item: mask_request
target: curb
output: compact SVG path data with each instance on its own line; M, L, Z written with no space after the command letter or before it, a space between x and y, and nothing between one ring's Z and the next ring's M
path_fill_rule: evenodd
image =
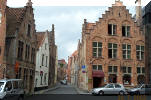
M81 90L77 87L75 87L76 90L78 94L82 95L86 94L90 94L87 90L86 92Z
M57 87L47 89L45 90L38 91L33 94L44 94L46 92L55 90L59 88L59 86L55 86Z

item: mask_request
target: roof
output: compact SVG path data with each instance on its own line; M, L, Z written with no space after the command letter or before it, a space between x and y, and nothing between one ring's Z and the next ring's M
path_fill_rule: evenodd
M73 56L77 56L78 55L78 51L77 50L71 55Z
M6 21L7 25L7 34L11 35L15 33L17 27L19 27L19 22L20 24L23 20L24 14L25 16L26 8L25 7L21 8L11 8L7 7L6 10L6 19L7 23Z
M38 43L37 47L39 48L43 43L45 38L45 34L47 33L43 32L36 32L37 39Z

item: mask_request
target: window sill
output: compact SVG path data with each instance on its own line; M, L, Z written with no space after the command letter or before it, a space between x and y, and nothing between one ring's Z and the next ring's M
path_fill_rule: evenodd
M123 58L123 60L134 60L132 59L127 59Z
M119 36L117 34L111 35L112 34L108 34L108 36Z
M105 59L101 56L99 57L92 57L95 59Z
M117 58L107 58L110 60L120 60Z

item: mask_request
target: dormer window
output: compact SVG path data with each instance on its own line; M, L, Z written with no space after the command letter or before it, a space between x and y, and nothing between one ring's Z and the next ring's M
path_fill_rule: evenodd
M27 29L28 27L27 32L27 36L30 37L31 35L31 25L29 23L28 25Z

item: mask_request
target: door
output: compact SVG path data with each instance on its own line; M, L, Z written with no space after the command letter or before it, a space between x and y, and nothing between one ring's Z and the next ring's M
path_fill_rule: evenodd
M114 91L113 89L114 93L115 94L119 94L119 93L122 89L120 85L118 84L113 85L115 86Z
M5 90L6 94L5 99L10 100L14 100L13 90L13 86L11 81L8 81L6 84L4 92Z
M96 88L101 87L101 78L97 77L93 77L93 88Z
M109 84L105 87L104 88L103 90L105 94L113 94L114 86L113 84Z

